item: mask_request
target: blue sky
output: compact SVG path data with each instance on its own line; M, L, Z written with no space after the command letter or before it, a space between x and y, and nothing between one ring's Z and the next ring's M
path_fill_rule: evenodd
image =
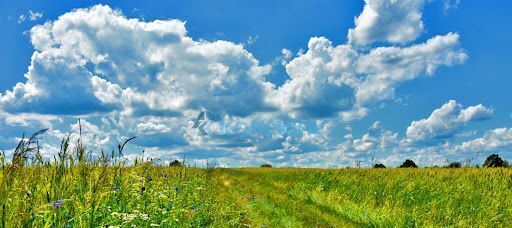
M508 67L512 46L506 21L512 21L509 1L482 2L468 1L381 1L360 1L260 1L249 3L237 1L112 1L106 2L82 1L47 3L39 1L1 2L0 25L5 30L0 37L0 69L0 149L10 152L23 132L30 133L42 128L50 128L49 133L41 139L45 157L51 158L59 146L60 139L69 133L76 140L77 119L81 118L92 155L103 149L108 151L128 136L138 136L128 148L127 159L143 155L167 161L185 157L189 162L201 165L207 160L223 165L248 166L270 163L278 166L351 167L358 161L367 166L376 160L392 166L410 157L421 165L441 165L449 161L480 162L486 154L497 153L512 160L512 103L508 95L512 79ZM205 127L206 136L191 127L200 110L205 110L209 119Z

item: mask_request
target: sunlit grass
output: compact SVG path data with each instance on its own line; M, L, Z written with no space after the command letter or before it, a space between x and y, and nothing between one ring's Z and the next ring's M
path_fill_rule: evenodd
M43 161L34 144L37 135L32 138L21 141L9 162L1 155L0 189L1 219L2 227L235 227L436 227L440 226L477 227L511 226L512 210L512 170L507 168L469 168L449 169L445 168L401 169L308 169L282 168L202 169L183 166L157 166L147 160L128 166L122 158L123 145L119 146L117 153L104 154L95 160L89 159L84 145L77 141L72 149L68 139L63 140L61 151L53 161Z

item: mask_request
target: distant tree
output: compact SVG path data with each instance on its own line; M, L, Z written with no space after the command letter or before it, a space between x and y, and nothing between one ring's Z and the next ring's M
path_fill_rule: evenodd
M373 168L385 168L387 167L383 164L379 163L375 164L374 163Z
M508 167L508 162L504 160L496 154L493 154L486 158L486 159L483 165L483 167L491 168L494 167Z
M267 163L265 164L263 164L259 167L264 168L272 168L272 165Z
M179 161L177 160L172 161L174 162L169 163L169 166L175 166L180 167L184 165Z
M406 160L405 160L403 164L398 167L402 168L416 168L418 167L412 160L408 159Z
M445 167L447 168L460 168L462 167L462 163L460 162L452 162Z

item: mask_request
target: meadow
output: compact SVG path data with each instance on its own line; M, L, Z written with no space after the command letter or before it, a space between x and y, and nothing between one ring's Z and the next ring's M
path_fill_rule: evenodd
M436 227L441 226L464 227L507 227L512 225L512 170L508 168L437 168L335 169L265 168L212 168L204 169L182 166L158 166L149 161L139 161L128 166L122 159L124 144L120 145L116 154L104 155L97 159L87 159L86 147L79 143L74 147L70 146L69 140L63 140L61 152L51 161L42 161L32 139L21 141L11 160L1 157L2 164L0 198L2 227L329 227Z

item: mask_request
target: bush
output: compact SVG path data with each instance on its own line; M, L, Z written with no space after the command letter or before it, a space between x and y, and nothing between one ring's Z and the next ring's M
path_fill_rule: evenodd
M375 165L374 163L373 168L386 168L386 166L380 163L376 164Z
M508 162L503 160L499 155L495 154L493 154L486 158L486 159L483 165L483 167L491 168L496 167L508 167Z
M407 160L406 159L402 165L400 165L400 168L416 168L418 167L412 160L408 159Z
M272 165L270 164L263 164L259 167L264 168L272 168Z
M184 165L179 161L177 160L172 161L174 162L169 163L169 166L175 166L180 167Z
M447 168L460 168L462 167L462 163L460 162L452 162L445 167Z

